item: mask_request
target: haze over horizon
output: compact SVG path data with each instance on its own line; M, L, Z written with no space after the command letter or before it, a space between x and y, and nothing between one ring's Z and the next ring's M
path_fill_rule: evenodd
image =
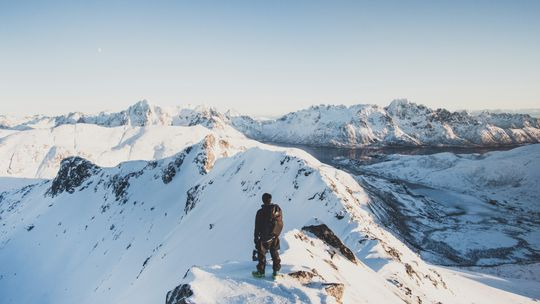
M4 115L10 117L18 118L29 117L37 115L59 116L75 112L80 112L86 114L98 114L102 112L107 112L111 113L123 111L140 102L145 101L152 105L158 106L195 108L201 106L214 108L223 113L230 110L242 115L248 115L254 118L263 119L275 119L287 114L308 108L312 106L323 105L341 106L341 105L349 107L357 104L339 104L331 103L307 105L307 106L279 113L247 113L234 108L221 107L217 107L211 104L196 104L188 103L170 104L166 105L155 103L149 100L144 99L123 105L117 105L113 108L101 108L91 109L87 111L80 110L65 110L37 112L27 112L18 114L6 113L0 113L0 116ZM513 113L528 114L534 117L540 118L540 107L530 108L508 109L479 109L475 110L465 109L454 109L442 107L429 107L433 109L443 108L452 111L466 111L474 115L484 111L495 113ZM393 101L391 101L386 104L378 105L385 108L387 106ZM362 103L365 104L374 104L372 103ZM414 101L410 100L410 102L415 103Z
M376 104L386 107L393 99L402 98L433 108L446 108L450 110L511 109L540 108L540 1L492 1L439 3L342 1L338 2L302 1L293 3L235 2L189 2L162 1L150 4L122 1L111 3L104 1L77 3L67 1L29 2L0 2L0 16L3 25L0 29L0 114L23 115L42 113L51 115L75 111L92 112L121 110L143 98L156 105L204 104L223 109L231 108L248 115L277 115L319 104Z

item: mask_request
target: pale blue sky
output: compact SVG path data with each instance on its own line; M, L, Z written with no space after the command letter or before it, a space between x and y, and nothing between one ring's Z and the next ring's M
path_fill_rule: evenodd
M404 98L433 107L460 109L540 107L540 1L189 1L0 1L0 113L21 115L41 112L51 114L79 110L86 111L119 110L143 98L160 105L205 103L222 109L231 108L247 114L278 114L321 103L340 104L369 103L385 105L395 98Z

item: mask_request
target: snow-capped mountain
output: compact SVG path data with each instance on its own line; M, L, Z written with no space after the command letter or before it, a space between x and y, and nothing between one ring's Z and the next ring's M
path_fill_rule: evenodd
M450 112L444 109L433 110L406 100L394 100L390 105L384 108L374 105L332 106L314 106L304 110L290 113L276 120L266 121L257 121L245 116L234 117L230 120L234 126L245 134L255 139L274 142L318 146L358 147L368 146L431 145L437 146L502 145L526 143L535 143L540 141L540 120L523 114L495 114L483 113L479 116L474 116L464 112Z
M205 136L211 133L224 138L235 138L239 143L246 137L227 125L211 130L201 125L195 125L190 127L182 126L133 126L105 127L92 124L77 123L62 125L56 127L43 129L33 129L12 133L0 138L0 157L6 161L0 162L0 176L35 178L52 178L58 170L61 160L70 156L78 156L83 157L101 166L114 166L123 161L132 160L155 160L171 156L187 146L202 140ZM249 140L244 143L249 144Z
M208 127L213 127L222 124L222 114L213 108L204 106L170 107L164 107L150 104L147 100L142 100L129 107L125 110L118 112L101 112L97 114L86 114L79 112L73 112L65 115L55 116L36 115L31 117L21 118L16 118L5 116L0 116L0 128L7 129L22 130L57 127L61 125L82 123L87 124L93 124L106 127L131 126L147 126L151 125L176 126L183 126L202 125Z
M25 130L31 128L48 128L62 125L79 123L94 124L106 127L159 125L168 126L189 126L198 124L211 128L230 125L251 138L270 142L319 146L355 147L374 146L481 146L510 145L540 142L540 119L524 114L492 114L485 112L475 116L465 112L451 112L444 109L433 110L406 100L395 100L385 108L375 105L332 106L328 105L315 106L287 114L276 120L258 120L229 111L223 114L211 107L162 107L150 104L146 101L141 101L123 111L114 113L103 112L95 115L87 115L80 113L72 113L58 117L37 116L20 120L0 116L0 127L7 129Z
M252 139L326 146L446 144L450 145L493 144L538 141L538 121L526 115L482 114L478 116L430 109L404 101L396 101L386 108L369 105L346 106L319 106L289 114L277 120L258 121L229 111L224 114L208 107L170 108L155 106L143 101L122 112L91 115L75 113L57 117L38 116L28 119L1 118L0 145L0 235L0 303L211 303L404 303L529 303L540 297L539 253L538 158L540 145L531 145L505 152L465 155L446 153L427 156L389 156L385 162L367 166L343 159L337 161L354 175L321 163L305 152L263 144ZM283 277L276 282L251 278L252 225L262 192L271 192L284 211L285 227L282 242ZM33 286L24 293L18 292L20 286ZM436 265L467 267L448 269ZM340 131L345 123L347 137Z
M224 117L214 109L202 106L187 108L167 108L151 105L146 101L141 101L124 111L113 113L102 112L96 115L87 115L80 113L71 113L67 115L55 117L37 116L23 121L11 120L3 123L10 128L0 130L0 156L4 161L0 163L0 176L35 178L52 178L58 170L61 160L69 156L78 156L83 157L101 166L114 166L123 161L134 160L155 160L170 156L187 146L199 141L211 132L223 137L233 137L241 140L244 136L226 123Z
M486 112L494 114L502 114L506 113L513 114L527 114L531 116L536 118L540 118L540 108L525 108L521 109L500 109L478 110L472 111L470 112L476 115L483 114L481 113Z
M70 157L63 160L55 178L0 194L0 285L1 303L227 303L307 302L318 303L393 303L412 302L433 303L531 303L527 297L505 292L459 275L450 270L427 264L381 224L371 211L372 197L351 175L319 162L302 150L273 147L252 141L251 148L238 148L245 144L210 133L199 142L170 157L154 161L136 161L124 162L115 167L101 167L81 157ZM285 226L282 247L282 263L287 276L276 282L255 279L249 274L255 265L251 261L253 218L263 192L270 192L283 209ZM21 293L20 286L33 286Z

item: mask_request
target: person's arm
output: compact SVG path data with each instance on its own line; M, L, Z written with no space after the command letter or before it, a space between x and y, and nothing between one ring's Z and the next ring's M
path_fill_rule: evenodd
M256 245L260 237L260 224L259 215L259 211L258 211L255 218L255 222L254 237L254 242Z

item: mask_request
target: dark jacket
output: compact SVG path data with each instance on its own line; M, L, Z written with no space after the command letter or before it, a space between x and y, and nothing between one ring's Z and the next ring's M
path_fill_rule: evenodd
M259 241L267 242L273 239L278 237L283 227L282 214L281 208L276 204L263 204L257 212L255 221L254 240L255 244Z

